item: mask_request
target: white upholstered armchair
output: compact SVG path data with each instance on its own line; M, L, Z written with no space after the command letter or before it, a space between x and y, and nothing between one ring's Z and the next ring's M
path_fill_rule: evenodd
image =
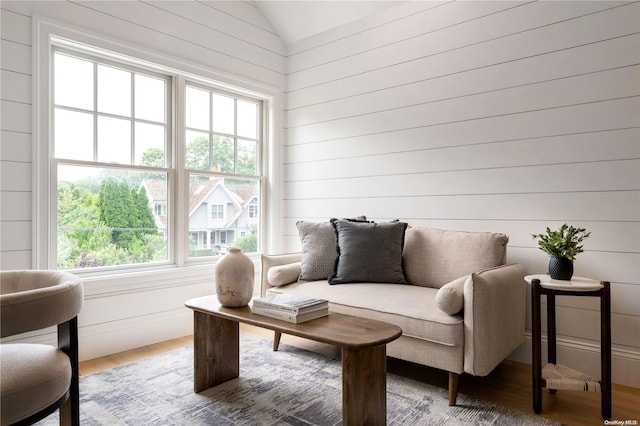
M1 399L0 416L2 425L23 424L32 424L60 409L60 424L79 425L78 348L77 316L83 306L83 283L77 276L66 272L35 270L22 271L0 271L0 320L1 338L57 325L58 347L48 345L28 343L0 343L0 357L1 371L0 394Z

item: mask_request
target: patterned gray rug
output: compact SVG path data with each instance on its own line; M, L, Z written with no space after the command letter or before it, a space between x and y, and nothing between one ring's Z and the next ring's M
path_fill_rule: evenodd
M279 352L272 352L272 341L246 333L241 333L240 377L199 394L193 393L193 362L192 347L181 348L164 354L83 377L80 381L82 425L190 425L341 425L341 361L281 343ZM504 407L458 394L458 407L449 407L446 390L389 373L387 385L387 417L389 425L555 425L549 420L524 414ZM38 423L44 425L58 425L57 413Z

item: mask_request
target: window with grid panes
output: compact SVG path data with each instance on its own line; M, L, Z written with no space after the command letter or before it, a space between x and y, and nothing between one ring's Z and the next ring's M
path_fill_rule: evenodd
M54 47L51 60L52 105L51 110L51 190L56 196L55 234L53 248L56 267L60 269L115 268L188 261L223 254L239 235L253 235L256 242L260 225L252 212L260 198L261 108L261 101L203 85L176 84L177 76L150 70L136 64L117 61L74 50ZM184 182L189 191L181 205L176 205L178 182ZM183 235L177 234L173 225L175 216L189 224ZM171 126L185 116L185 124L175 131ZM186 101L181 104L172 101L175 92ZM258 250L257 243L248 247L254 252ZM216 206L207 216L207 206ZM186 251L175 251L178 246L186 247ZM215 241L214 235L224 236ZM185 154L175 157L177 151Z
M241 97L218 91L199 85L187 84L186 93L185 165L189 176L190 196L190 205L194 206L194 217L200 207L210 205L210 220L217 222L211 224L220 236L219 242L211 241L223 250L240 243L235 237L242 235L252 235L257 240L259 222L254 210L260 199L259 159L261 139L260 127L261 105L259 101ZM206 250L191 248L190 257L207 255ZM247 245L243 243L244 251L257 251L257 244ZM202 225L191 220L188 225L192 231ZM224 218L225 223L217 223Z

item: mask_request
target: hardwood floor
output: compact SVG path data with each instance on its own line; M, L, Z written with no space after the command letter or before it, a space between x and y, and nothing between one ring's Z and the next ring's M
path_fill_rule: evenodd
M484 400L489 401L533 415L531 388L531 365L504 360L488 377L478 377L463 375L460 379L459 392ZM582 392L558 391L554 396L543 390L543 410L540 416L568 425L604 425L604 421L600 415L600 394ZM192 344L192 336L186 336L181 338L91 360L80 363L80 375L86 375ZM640 389L613 384L613 420L633 420L637 426L640 421ZM389 358L388 367L389 372L425 382L443 388L447 388L448 376L445 372ZM339 355L339 348L283 334L281 342L328 355ZM274 334L267 330L241 324L241 330L271 339Z

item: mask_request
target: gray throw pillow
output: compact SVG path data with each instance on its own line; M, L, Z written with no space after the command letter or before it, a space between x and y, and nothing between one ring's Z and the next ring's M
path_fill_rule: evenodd
M337 236L338 254L333 273L329 278L329 284L341 284L353 282L375 282L407 284L404 274L402 262L402 254L404 243L404 237L407 224L402 222L373 223L359 222L353 222L342 220L332 220Z
M299 278L300 281L310 281L325 280L332 274L337 256L337 246L336 233L334 227L331 222L313 222L299 221L296 223L301 243L301 270ZM343 219L349 221L367 221L366 216L358 216L358 217Z
M327 279L332 272L337 255L336 240L335 230L330 222L324 222L318 223L312 222L298 221L296 224L301 242L301 269L299 280L304 281L314 281Z

